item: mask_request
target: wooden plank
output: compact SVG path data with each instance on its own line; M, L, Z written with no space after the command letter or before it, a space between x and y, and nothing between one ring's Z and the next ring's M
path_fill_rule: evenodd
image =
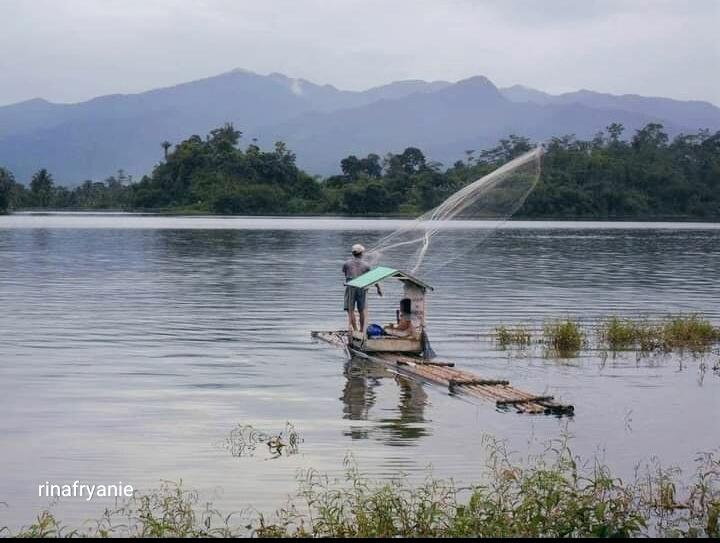
M499 405L511 405L525 403L532 403L552 401L554 400L554 396L534 396L536 397L524 398L519 398L507 400L498 400L497 403Z
M505 380L481 379L449 379L449 386L452 388L460 386L481 385L490 385L494 386L499 385L509 385L509 381Z
M453 392L460 392L495 402L498 408L513 406L518 413L568 415L574 415L574 406L561 404L555 401L553 396L538 396L512 387L507 380L482 378L473 373L455 368L453 363L423 360L419 355L401 353L365 352L356 345L348 345L346 331L331 331L327 332L312 332L311 336L336 345L342 344L349 356L357 356L375 361L401 374L446 386Z

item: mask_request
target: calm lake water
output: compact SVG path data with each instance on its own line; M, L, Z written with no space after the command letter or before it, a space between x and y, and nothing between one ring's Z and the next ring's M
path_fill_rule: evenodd
M505 440L523 456L568 431L576 454L598 456L628 477L637 463L655 456L690 470L695 453L720 447L720 375L711 368L720 360L717 352L698 357L656 356L638 359L633 352L607 357L593 348L570 360L547 358L539 346L527 352L498 350L489 334L498 323L523 323L538 329L549 318L573 316L591 327L605 314L658 317L671 313L701 313L720 326L720 225L619 223L508 223L474 250L425 278L436 288L429 298L429 335L438 354L488 378L506 378L520 388L553 395L576 406L572 419L499 412L490 404L451 396L440 387L397 380L379 368L347 364L343 351L310 341L310 330L343 328L341 265L350 246L359 240L368 246L397 226L397 221L325 219L172 218L124 215L53 214L0 217L0 498L0 526L25 524L51 500L37 497L39 483L130 483L137 489L152 489L163 480L180 481L228 513L250 506L271 512L295 490L297 470L310 467L340 476L345 456L352 453L361 470L379 479L404 473L421 479L428 471L463 482L477 481L487 457L482 441L487 434ZM236 425L249 424L264 432L280 432L290 420L304 438L297 454L273 459L261 445L252 456L234 457L222 444ZM98 515L109 502L67 498L51 505L62 518L73 522ZM481 225L468 225L435 250L434 259L448 259L483 236ZM392 321L397 290L389 289L384 300L370 295L371 321Z

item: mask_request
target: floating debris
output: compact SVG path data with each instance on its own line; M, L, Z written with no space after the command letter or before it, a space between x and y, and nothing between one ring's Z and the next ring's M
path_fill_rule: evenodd
M285 455L297 454L299 445L303 440L292 423L286 422L284 430L277 434L268 433L258 430L251 425L239 425L232 429L226 439L222 442L221 446L229 451L232 456L237 457L254 456L258 445L265 445L271 454L270 458L275 458Z

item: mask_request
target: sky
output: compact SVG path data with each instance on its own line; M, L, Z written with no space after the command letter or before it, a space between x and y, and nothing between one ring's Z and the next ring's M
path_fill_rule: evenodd
M0 105L40 97L57 102L76 102L105 94L138 92L210 76L241 67L262 74L277 72L346 89L359 90L403 79L445 80L454 81L483 74L499 86L521 84L553 93L584 89L621 94L625 93L711 101L720 106L720 0L189 0L0 0Z

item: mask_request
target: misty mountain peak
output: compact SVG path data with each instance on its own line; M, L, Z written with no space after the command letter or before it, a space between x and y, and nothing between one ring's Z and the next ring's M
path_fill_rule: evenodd
M43 106L52 104L47 100L43 98L38 97L30 99L18 103L15 105L34 106Z
M466 89L472 89L476 91L479 91L495 93L499 95L499 90L487 77L480 75L460 80L455 84L456 87Z
M490 100L503 100L502 95L496 86L485 76L478 75L468 78L459 81L450 87L446 91L453 95L477 99Z

